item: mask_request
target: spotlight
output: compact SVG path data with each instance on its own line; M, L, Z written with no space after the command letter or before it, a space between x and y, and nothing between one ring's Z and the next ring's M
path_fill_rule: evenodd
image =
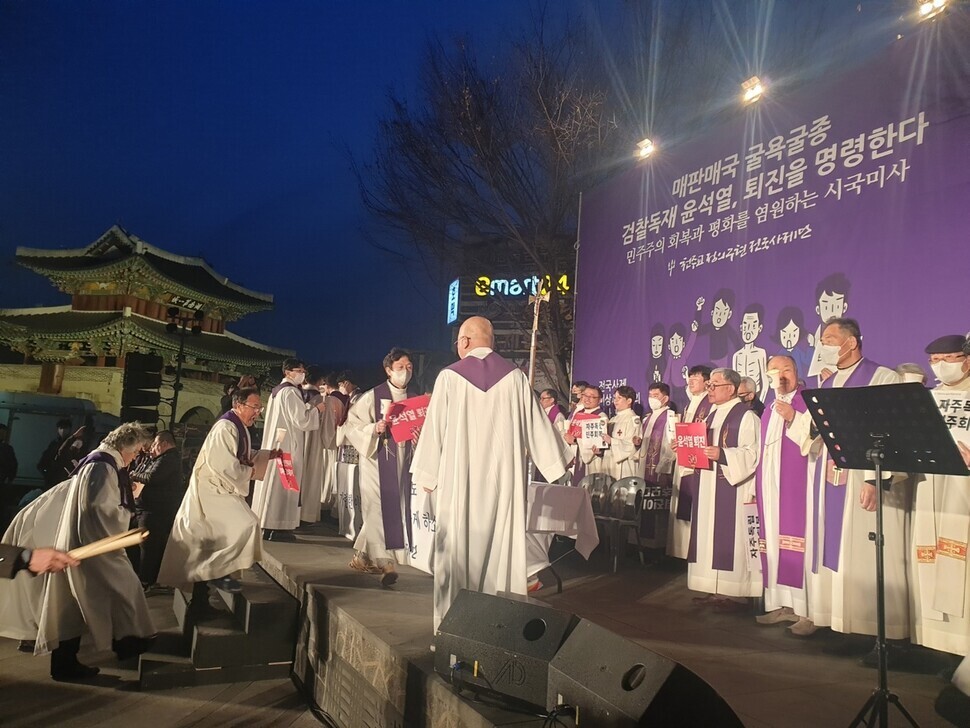
M919 3L918 12L919 12L920 20L926 20L938 16L945 8L948 0L927 0Z
M640 159L644 159L650 156L655 151L655 145L649 138L645 138L637 144L638 149L637 156Z
M758 100L763 95L765 88L760 80L757 76L753 76L741 84L743 93L742 100L744 104L749 104Z

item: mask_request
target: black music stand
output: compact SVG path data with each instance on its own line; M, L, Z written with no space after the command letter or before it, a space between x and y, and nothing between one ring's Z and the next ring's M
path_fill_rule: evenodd
M883 468L897 472L970 475L930 391L918 383L895 385L805 390L802 394L807 407L835 465L841 469L875 470L877 483L882 483ZM918 725L888 686L888 663L886 647L883 506L883 487L877 487L876 532L868 534L876 549L878 686L850 724L850 728L860 725L873 726L878 715L880 728L888 728L888 704L894 704L911 726Z

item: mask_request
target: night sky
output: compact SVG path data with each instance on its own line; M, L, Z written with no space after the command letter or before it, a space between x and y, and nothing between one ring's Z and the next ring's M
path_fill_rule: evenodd
M413 278L359 234L365 219L350 158L368 162L388 90L413 98L427 40L469 34L484 56L521 28L533 6L523 0L491 0L487 3L376 1L185 2L0 0L0 308L66 304L69 300L41 277L14 264L15 247L78 248L89 244L114 223L164 250L203 257L218 271L241 285L275 295L276 309L229 325L232 331L268 344L295 349L311 362L377 363L391 345L445 349L451 343L445 321L445 293L425 279ZM577 3L555 3L554 13Z

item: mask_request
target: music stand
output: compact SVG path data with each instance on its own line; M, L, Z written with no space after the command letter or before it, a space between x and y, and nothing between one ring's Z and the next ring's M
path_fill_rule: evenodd
M883 468L898 472L970 475L930 391L917 382L895 385L805 390L802 395L815 424L835 465L842 469L875 470L877 483L882 484ZM878 715L880 728L888 728L888 704L894 704L911 726L918 726L896 695L888 690L888 662L886 649L883 508L883 487L877 487L876 532L868 534L876 549L878 686L850 724L850 728L864 724L872 727Z

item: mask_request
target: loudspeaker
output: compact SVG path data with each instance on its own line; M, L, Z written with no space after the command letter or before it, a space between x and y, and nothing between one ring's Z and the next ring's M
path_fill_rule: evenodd
M744 727L735 713L710 685L683 666L582 619L572 631L550 665L546 709L551 710L560 705L568 705L577 710L575 725L595 726L599 728L614 728L649 725L670 728L695 728L699 726L715 726L719 728Z
M435 636L434 670L457 687L517 700L542 709L547 693L549 664L578 621L577 617L515 595L497 596L462 590L444 617Z

